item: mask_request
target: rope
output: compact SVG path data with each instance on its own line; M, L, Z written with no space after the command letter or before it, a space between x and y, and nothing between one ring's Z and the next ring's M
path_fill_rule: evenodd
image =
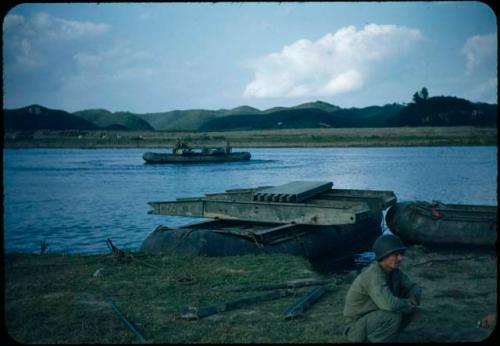
M258 241L254 233L250 232L247 233L257 247L262 250L264 249L264 245Z
M303 251L305 256L308 257L308 252L305 245L304 241L300 238L294 229L293 228L288 231L292 234L292 235L294 239L295 239L297 243L299 243Z

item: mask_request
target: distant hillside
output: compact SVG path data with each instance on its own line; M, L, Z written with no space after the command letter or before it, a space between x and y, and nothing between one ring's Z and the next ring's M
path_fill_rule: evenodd
M207 121L218 116L223 116L225 111L201 110L178 110L162 113L154 113L138 114L139 117L146 121L156 130L167 130L171 131L178 130L189 130L196 131Z
M262 111L262 113L271 113L277 111L279 111L287 109L286 107L281 107L281 106L279 107L273 107L269 109Z
M217 130L214 126L222 126L220 130L230 129L234 126L243 126L243 128L250 129L254 126L257 128L263 128L261 124L256 124L256 121L252 120L255 116L269 126L275 128L272 123L281 122L286 115L280 112L292 112L289 116L296 117L301 117L301 115L307 118L307 109L318 110L325 112L337 110L341 108L324 102L319 101L311 103L308 103L289 108L285 107L277 107L264 111L248 106L241 106L233 109L207 110L200 109L196 110L179 110L161 113L156 113L138 114L138 116L146 121L157 130L171 131L178 130L205 130L209 128ZM294 120L286 122L291 126L299 126L301 121ZM273 114L275 119L270 121L264 115L268 115ZM312 123L310 119L306 123ZM318 127L317 123L314 127Z
M375 106L364 108L357 108L345 109L322 102L320 103L316 102L289 108L278 108L272 111L268 111L250 114L227 116L212 119L204 123L200 130L206 131L227 130L247 130L251 129L308 128L337 127L379 127L386 126L386 120L401 110L404 106L396 104L383 106Z
M394 103L381 106L371 106L363 108L356 108L342 109L336 112L335 115L342 120L343 125L346 127L386 127L388 120L404 108L404 106L399 104Z
M424 88L413 95L413 102L403 105L394 103L381 106L372 106L361 108L344 108L321 101L306 103L291 107L274 107L263 111L246 105L230 109L208 110L203 109L179 110L165 112L138 114L127 112L117 112L113 113L103 109L93 109L76 112L72 114L62 111L49 109L36 105L14 110L4 110L4 125L6 129L24 130L45 129L96 129L150 131L214 131L280 129L315 128L345 128L415 126L497 126L497 104L474 103L467 100L449 96L428 97L428 90Z
M211 119L202 125L200 130L204 131L227 130L278 129L281 128L302 128L321 127L320 123L333 123L335 120L330 113L317 109L288 109L286 110L278 111L268 114L250 114L234 115Z
M243 114L260 113L261 111L255 108L248 106L244 105L246 106L242 106L229 110L223 110L222 112L224 116L231 115Z
M233 109L207 110L200 109L188 110L178 110L160 113L155 113L137 114L137 116L148 122L151 126L157 130L166 130L170 131L179 130L190 130L194 131L198 130L206 123L216 118L234 115L260 113L261 111L255 108L248 106L241 106Z
M289 109L318 109L327 112L333 112L341 109L340 107L324 102L320 101L316 101L314 102L301 104L297 106L292 107Z
M128 112L117 112L113 113L103 109L91 109L75 112L72 114L91 122L100 128L107 129L145 131L151 131L155 129L146 121L135 114Z
M395 103L382 106L372 106L361 108L344 108L321 101L306 103L291 107L274 107L263 111L249 106L242 106L229 110L224 109L216 110L180 110L161 113L139 114L136 115L148 122L155 130L172 131L178 130L203 131L268 129L291 128L355 127L429 126L458 126L462 125L479 126L496 126L496 119L497 105L481 103L473 103L466 100L448 96L429 97L425 87L424 97L420 97L418 92L414 96L414 102L407 105L403 105Z
M59 130L76 129L89 130L98 129L98 127L89 121L64 111L50 109L37 105L31 105L23 108L8 110L10 109L5 109L3 113L5 130L37 130L41 129L54 130Z
M448 96L441 96L424 98L416 96L413 103L409 104L388 120L388 126L496 126L497 122L497 105L493 105L484 103L473 103L465 99Z

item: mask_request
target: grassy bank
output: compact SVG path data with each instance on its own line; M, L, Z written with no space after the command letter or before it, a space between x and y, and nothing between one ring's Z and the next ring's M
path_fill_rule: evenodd
M303 258L284 255L266 255L217 258L164 256L133 253L121 261L110 255L85 256L46 254L8 254L5 259L5 318L8 335L22 343L135 343L140 341L111 307L110 298L150 343L332 343L345 342L342 332L344 324L342 314L345 295L357 272L352 271L328 275L317 273ZM413 246L408 250L403 269L413 279L423 285L423 297L419 315L401 336L402 341L424 342L433 341L443 342L476 341L485 339L492 330L476 328L476 321L486 314L496 310L497 288L496 252L433 250L420 246ZM222 312L194 321L181 319L180 315L189 306L199 307L261 293L250 289L239 292L229 291L230 288L259 284L279 283L308 278L334 278L326 287L327 291L300 319L284 320L282 312L311 288L291 288L291 296Z
M382 146L427 146L450 145L497 145L497 128L461 127L402 127L400 128L344 128L247 131L217 132L159 132L61 131L12 132L4 134L4 146L8 148L117 148L152 147L163 148L172 147L178 138L182 138L192 145L200 145L215 146L224 145L227 140L233 147L247 148L252 147L359 147Z

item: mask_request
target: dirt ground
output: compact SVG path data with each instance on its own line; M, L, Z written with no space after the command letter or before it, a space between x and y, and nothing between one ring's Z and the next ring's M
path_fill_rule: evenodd
M400 341L405 342L472 342L481 341L489 337L495 328L478 328L477 322L486 315L497 312L497 257L495 251L470 250L432 249L417 245L409 248L406 259L401 268L415 281L423 287L421 306L415 319L400 336Z

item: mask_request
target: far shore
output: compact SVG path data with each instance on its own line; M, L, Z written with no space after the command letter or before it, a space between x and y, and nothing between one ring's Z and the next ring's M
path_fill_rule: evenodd
M485 127L401 127L397 128L332 128L310 129L290 129L214 132L183 132L141 131L99 131L67 130L5 131L4 136L4 148L172 148L179 138L192 146L223 146L227 144L235 148L268 148L291 147L364 147L409 146L491 145L497 145L497 128Z

